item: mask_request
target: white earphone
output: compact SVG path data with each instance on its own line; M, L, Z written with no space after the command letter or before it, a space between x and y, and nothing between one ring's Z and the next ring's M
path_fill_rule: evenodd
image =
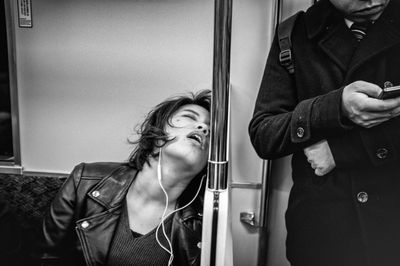
M157 242L161 248L163 248L166 252L170 254L170 258L168 262L168 266L172 264L174 258L172 244L166 233L164 223L167 218L174 213L179 211L187 207L188 206L195 200L199 193L202 186L202 185L205 175L203 176L201 180L200 185L195 195L191 201L187 204L173 211L166 215L166 214L168 207L168 195L162 184L161 162L162 150L162 148L160 148L158 163L157 168L157 175L159 184L161 188L164 193L166 201L164 210L161 219L161 221L157 227L156 232L156 238ZM163 232L163 234L168 243L169 247L169 249L161 244L161 243L158 237L158 232L161 225Z

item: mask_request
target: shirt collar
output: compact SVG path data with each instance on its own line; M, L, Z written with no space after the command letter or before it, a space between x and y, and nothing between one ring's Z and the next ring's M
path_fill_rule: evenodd
M344 20L346 25L347 25L348 29L349 28L353 25L351 24L354 24L354 22L350 20L345 18Z

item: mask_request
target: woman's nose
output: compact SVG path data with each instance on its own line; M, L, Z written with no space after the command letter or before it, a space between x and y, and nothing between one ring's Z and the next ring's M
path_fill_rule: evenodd
M196 126L196 130L197 129L203 132L203 133L206 137L209 133L209 127L205 124L201 123L203 124L199 124Z

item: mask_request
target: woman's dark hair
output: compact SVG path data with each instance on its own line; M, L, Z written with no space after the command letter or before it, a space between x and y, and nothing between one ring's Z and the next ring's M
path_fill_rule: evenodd
M136 145L128 160L130 165L138 170L142 170L144 164L149 162L149 157L158 155L158 153L154 151L168 142L168 136L164 130L167 123L172 126L170 120L173 114L181 107L185 105L192 104L198 105L210 111L211 99L210 90L203 90L196 93L191 93L166 99L166 100L154 107L147 115L143 123L138 128L137 132L139 136L139 140L129 142Z

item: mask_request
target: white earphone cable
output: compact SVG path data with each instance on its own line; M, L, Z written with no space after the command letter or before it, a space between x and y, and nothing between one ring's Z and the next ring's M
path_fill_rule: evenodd
M166 214L168 207L168 195L163 186L162 183L161 164L162 148L160 148L159 157L157 168L157 175L159 184L161 188L164 193L166 200L166 202L164 210L161 218L161 222L159 224L156 229L156 240L160 247L170 254L170 258L167 266L171 265L174 258L172 244L167 235L165 230L165 226L164 223L167 218L174 213L179 211L185 208L191 204L193 203L193 202L197 197L201 189L205 175L202 178L198 189L195 195L190 202L183 206L173 211L166 215ZM168 243L170 249L169 249L163 245L161 243L158 237L158 232L161 225L162 228L164 237L165 237Z
M171 261L171 257L173 257L172 250L172 245L170 241L165 232L164 225L165 215L167 211L168 207L168 201L169 201L167 192L165 190L162 184L161 162L162 152L162 148L160 148L159 157L157 168L157 175L159 184L165 196L166 201L164 210L161 219L161 221L157 227L156 232L156 238L157 242L161 248L163 248L166 252L170 254L170 258L169 261ZM158 237L158 231L161 225L162 225L164 237L165 237L170 248L171 249L169 249L163 245L161 243ZM168 265L170 265L169 262Z

